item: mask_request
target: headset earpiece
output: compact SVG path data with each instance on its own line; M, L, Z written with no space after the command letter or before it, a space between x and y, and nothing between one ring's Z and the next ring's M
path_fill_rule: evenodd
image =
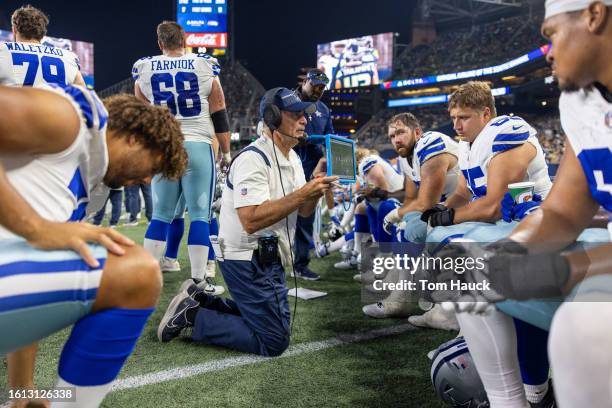
M274 99L278 93L282 88L278 87L270 90L264 95L264 102L263 121L265 125L273 131L277 129L281 125L282 117L280 109L274 104Z
M282 118L280 110L277 106L273 104L265 105L263 117L264 122L272 131L276 130L280 126Z

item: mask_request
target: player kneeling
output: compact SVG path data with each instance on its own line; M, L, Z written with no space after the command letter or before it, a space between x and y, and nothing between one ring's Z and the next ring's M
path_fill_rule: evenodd
M106 108L94 93L84 88L70 86L41 89L0 87L0 194L4 198L0 203L0 330L6 334L0 337L0 354L8 354L10 388L32 388L35 346L19 350L68 326L75 324L60 356L57 387L76 387L76 400L69 406L96 407L101 403L131 352L158 300L162 282L158 263L140 247L114 230L79 222L84 216L94 190L146 182L157 172L172 179L184 173L186 158L179 125L166 109L145 104L128 95L113 96L105 101ZM54 408L67 405L55 402Z

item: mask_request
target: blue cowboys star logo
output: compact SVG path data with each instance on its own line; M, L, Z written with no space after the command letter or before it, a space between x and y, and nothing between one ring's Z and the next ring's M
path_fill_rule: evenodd
M314 114L316 115L314 116L321 117L322 115L322 113L317 110Z
M605 116L605 123L608 128L612 129L612 111L608 112L607 113Z

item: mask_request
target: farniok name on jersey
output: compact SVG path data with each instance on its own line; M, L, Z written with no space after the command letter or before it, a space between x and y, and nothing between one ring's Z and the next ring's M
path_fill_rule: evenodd
M140 58L134 65L132 71L133 77L144 96L153 104L165 106L175 115L180 124L186 141L202 142L211 143L215 131L210 117L208 97L211 92L214 78L220 74L220 68L216 59L206 54L186 54L182 56L174 57L162 55Z

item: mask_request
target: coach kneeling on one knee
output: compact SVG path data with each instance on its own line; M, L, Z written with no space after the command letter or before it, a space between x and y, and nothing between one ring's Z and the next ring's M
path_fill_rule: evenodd
M185 282L180 293L174 298L160 324L158 334L160 341L168 341L178 336L183 328L193 326L192 337L194 341L221 346L267 356L278 356L288 347L290 335L290 316L284 266L289 266L292 261L290 237L294 237L297 215L306 216L312 214L318 200L338 177L318 177L306 183L300 159L292 148L306 137L304 130L306 123L304 114L314 112L314 105L302 101L296 93L285 88L275 88L265 93L260 105L260 117L264 124L261 137L238 153L231 164L222 198L219 239L220 247L216 249L217 258L232 299L228 299L207 295L195 285Z

